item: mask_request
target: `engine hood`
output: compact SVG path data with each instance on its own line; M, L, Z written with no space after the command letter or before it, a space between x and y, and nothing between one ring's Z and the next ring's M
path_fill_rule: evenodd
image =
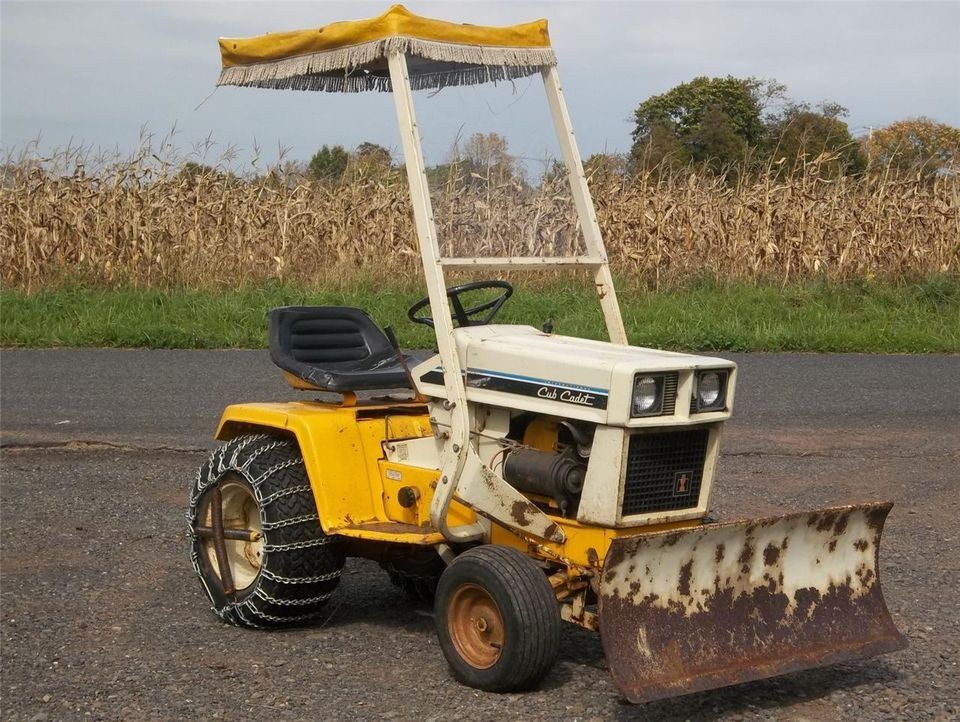
M678 371L680 391L689 394L694 370L713 368L735 369L735 364L725 359L644 348L545 333L531 326L490 325L457 329L454 333L461 366L466 372L467 397L475 401L606 423L629 423L629 405L635 374ZM444 398L442 371L437 356L414 368L414 376L423 393ZM732 403L732 378L728 396ZM509 394L510 399L496 398ZM667 420L659 416L659 424Z

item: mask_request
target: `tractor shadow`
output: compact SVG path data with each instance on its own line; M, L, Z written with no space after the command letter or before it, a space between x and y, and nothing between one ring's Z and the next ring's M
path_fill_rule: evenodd
M432 634L434 628L432 604L412 600L388 581L387 576L376 564L366 560L350 559L345 567L340 585L328 603L326 609L307 629L334 629L359 625L368 625L383 628L384 632L397 631Z
M897 668L884 659L812 669L770 679L638 705L629 704L618 692L609 673L599 634L564 624L557 664L538 689L543 693L560 694L570 687L579 687L585 684L598 694L604 686L619 700L612 718L620 720L674 720L709 721L731 716L776 715L786 708L811 702L863 686L883 686L900 679ZM435 635L432 605L411 600L389 583L385 574L369 561L350 560L340 588L330 602L328 612L306 629L329 631L367 625L379 628L388 636L399 634L429 640L428 644L433 646Z
M613 718L620 720L686 720L703 722L742 715L771 714L776 717L786 708L823 699L836 692L851 691L862 686L885 686L901 678L896 665L885 659L868 660L860 663L841 664L797 672L770 679L754 681L734 686L636 705L630 703L619 694L611 678L599 634L565 625L557 665L541 686L543 690L560 691L579 677L600 675L609 682L611 691L617 695L619 704Z
M786 708L819 700L839 691L853 690L864 685L885 685L899 679L896 669L884 660L872 660L858 665L844 664L792 673L781 677L745 683L731 687L633 706L622 697L615 718L619 720L636 720L640 719L706 721L732 716L770 713L776 718Z

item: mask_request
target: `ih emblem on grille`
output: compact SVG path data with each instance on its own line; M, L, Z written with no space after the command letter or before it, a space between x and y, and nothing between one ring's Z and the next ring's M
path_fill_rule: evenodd
M691 472L687 471L674 473L674 495L681 495L690 492Z

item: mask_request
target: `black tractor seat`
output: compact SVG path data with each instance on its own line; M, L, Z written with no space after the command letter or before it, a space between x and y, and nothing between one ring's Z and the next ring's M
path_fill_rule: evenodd
M306 387L339 393L374 389L411 388L409 378L386 334L364 311L356 308L333 306L289 306L272 309L269 313L269 348L272 361L280 368L306 383ZM409 366L417 361L404 357Z

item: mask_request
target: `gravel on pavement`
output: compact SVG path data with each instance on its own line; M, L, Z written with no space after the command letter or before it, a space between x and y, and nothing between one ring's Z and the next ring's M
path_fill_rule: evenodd
M625 704L609 676L598 636L565 624L558 663L540 689L524 694L493 695L462 687L449 676L435 638L431 608L407 601L375 563L352 559L324 617L308 628L264 633L226 626L213 615L188 560L185 512L187 484L211 443L208 438L224 403L291 397L263 352L4 351L0 367L2 399L0 594L2 660L0 715L4 720L343 719L705 720L772 719L948 720L960 718L960 620L956 596L960 585L960 465L960 357L730 355L741 365L739 404L727 431L714 501L721 519L876 498L895 501L882 544L881 576L888 605L910 647L890 655L640 706Z

